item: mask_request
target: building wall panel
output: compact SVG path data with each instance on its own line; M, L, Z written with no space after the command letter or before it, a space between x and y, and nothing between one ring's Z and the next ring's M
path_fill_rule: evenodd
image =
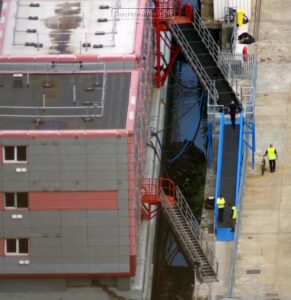
M228 7L236 8L237 9L241 9L245 10L246 14L249 19L251 19L251 0L213 0L214 15L214 19L216 20L220 20L224 19L225 15L225 9Z
M118 204L117 193L116 191L106 192L35 192L29 193L30 206L30 210L71 210L92 209L113 210L117 209ZM83 218L86 220L86 217Z
M18 140L14 138L10 139L3 139L7 145L24 144L28 144L28 164L6 164L0 165L0 176L4 178L0 183L1 190L13 190L13 186L16 191L26 190L33 191L45 191L64 190L71 189L75 190L110 189L116 188L116 180L119 179L127 180L126 172L128 167L127 163L126 144L126 138L113 138L103 139L103 144L97 139L84 139L81 144L75 145L76 139L42 139L37 143L37 138L26 139L26 138ZM21 173L16 173L17 167L25 167L27 172ZM119 153L120 149L123 153Z

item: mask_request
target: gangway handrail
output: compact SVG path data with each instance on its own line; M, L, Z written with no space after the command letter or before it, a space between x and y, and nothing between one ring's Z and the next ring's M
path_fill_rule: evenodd
M238 154L237 165L236 184L235 207L236 206L237 206L239 199L239 194L242 187L243 186L240 186L241 181L241 177L243 158L243 142L244 136L243 138L244 126L244 118L243 113L241 113L240 118L239 138L239 143Z
M173 34L177 41L181 41L182 45L181 46L181 50L188 60L188 61L199 77L200 81L202 82L208 93L210 97L213 101L216 104L218 100L218 92L215 86L215 81L209 77L197 56L194 51L191 47L188 41L185 37L183 33L176 22L175 23L175 19L171 19L170 22L170 26L172 34Z
M206 257L208 261L212 267L215 273L217 274L218 266L218 262L216 258L214 249L208 242L205 235L196 219L193 214L191 209L184 197L178 186L176 186L176 197L177 205L185 218L189 223L191 231L195 234L197 240L201 248L206 255Z
M216 181L215 200L220 196L220 183L221 179L222 161L223 148L224 132L224 113L221 113L220 116L220 128L218 152L217 164ZM218 228L217 227L217 223L218 209L216 204L215 202L214 209L214 229Z
M213 59L216 63L218 67L232 88L235 94L238 101L242 104L241 91L241 86L239 81L232 70L230 64L226 60L222 52L213 38L208 29L204 23L196 10L193 10L193 15L194 15L192 24L200 37L202 41L208 50Z
M214 249L208 242L205 235L200 227L199 223L198 223L181 191L177 185L176 187L176 204L180 212L183 216L188 226L187 228L191 231L195 239L205 255L205 257L216 275L218 270L218 262L216 258ZM162 199L161 204L167 214L168 211L175 210L171 204L168 199L165 195L164 191L161 191ZM199 254L192 246L191 251L195 252L195 256L191 255L193 260L196 261L198 260ZM179 228L175 228L175 230L178 234L182 234L179 232ZM185 240L183 240L180 242L187 244ZM186 249L188 247L185 245ZM201 259L199 262L201 263Z

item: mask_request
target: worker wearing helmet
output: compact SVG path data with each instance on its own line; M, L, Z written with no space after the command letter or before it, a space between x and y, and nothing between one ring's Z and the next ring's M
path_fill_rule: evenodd
M268 156L270 171L271 172L275 172L276 166L276 160L278 156L276 149L274 148L272 144L270 144L270 145L266 151L264 155L265 156L263 157Z

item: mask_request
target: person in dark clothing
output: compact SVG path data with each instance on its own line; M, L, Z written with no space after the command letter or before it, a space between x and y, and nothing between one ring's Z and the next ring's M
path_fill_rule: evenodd
M231 101L231 103L228 108L231 119L232 128L235 129L235 122L237 110L237 107L234 101Z

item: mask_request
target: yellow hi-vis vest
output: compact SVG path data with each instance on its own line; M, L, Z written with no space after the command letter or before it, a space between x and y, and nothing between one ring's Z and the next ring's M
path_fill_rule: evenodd
M224 208L225 203L225 199L222 197L218 197L217 200L217 204L218 208Z
M271 147L270 146L267 150L268 155L268 159L271 160L276 160L275 148Z
M232 206L231 210L232 208L232 217L231 215L232 220L236 220L237 218L237 210L236 206Z

